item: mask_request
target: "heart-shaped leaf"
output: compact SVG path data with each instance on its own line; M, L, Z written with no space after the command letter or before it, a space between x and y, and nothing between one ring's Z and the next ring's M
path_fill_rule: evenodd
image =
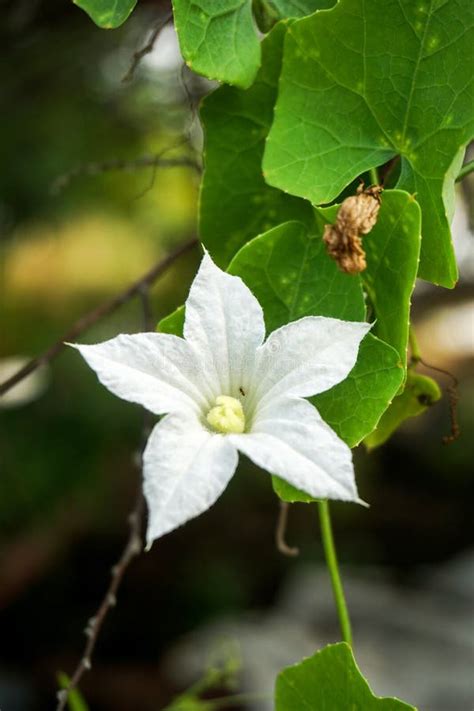
M383 698L375 696L358 668L349 645L343 642L329 646L295 665L282 670L277 677L275 693L275 711L416 711L415 708L395 698Z
M384 0L383 8L378 0L341 0L334 8L295 22L288 29L274 123L268 138L264 161L264 174L270 184L319 204L330 202L359 174L396 156L401 156L401 171L397 186L417 195L423 216L420 277L452 288L457 274L449 227L450 194L464 146L473 135L474 127L472 67L466 60L473 47L474 6L471 0L458 0L451 2L414 2L410 0Z

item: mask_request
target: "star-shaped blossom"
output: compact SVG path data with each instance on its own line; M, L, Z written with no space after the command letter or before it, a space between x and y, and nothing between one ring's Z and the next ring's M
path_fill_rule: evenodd
M190 290L185 309L184 338L161 333L122 335L97 345L75 345L103 384L113 393L126 400L140 404L156 415L164 415L153 429L144 452L144 491L148 506L148 544L207 510L224 491L237 466L239 450L259 466L316 498L358 501L350 449L322 419L316 408L304 399L328 389L345 379L355 364L360 342L370 328L369 324L316 316L305 317L277 329L265 339L264 315L259 302L240 278L224 272L205 254Z

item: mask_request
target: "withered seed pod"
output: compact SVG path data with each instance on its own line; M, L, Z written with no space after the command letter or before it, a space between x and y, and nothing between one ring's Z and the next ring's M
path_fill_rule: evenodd
M335 260L342 271L353 274L363 271L366 267L365 253L362 246L362 241L360 236L369 233L376 223L380 206L380 195L383 189L381 186L373 186L365 189L362 183L358 189L356 194L345 199L341 205L334 225L329 224L325 226L323 237L329 255Z

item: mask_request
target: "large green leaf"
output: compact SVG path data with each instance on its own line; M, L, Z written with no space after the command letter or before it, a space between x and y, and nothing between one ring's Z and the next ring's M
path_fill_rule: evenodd
M136 4L137 0L73 0L74 3L84 10L99 27L106 29L112 29L117 27L124 23L131 13Z
M242 248L229 265L228 272L242 277L263 307L267 334L287 323L308 315L320 315L361 322L365 317L365 306L361 283L358 277L345 274L339 271L334 261L326 254L320 227L313 223L312 232L304 224L297 222L287 222L254 239Z
M286 30L286 23L278 23L262 44L262 67L253 86L246 91L226 86L220 88L205 99L200 113L205 133L205 165L200 202L200 237L218 265L225 268L236 253L246 242L257 235L286 220L312 218L312 210L308 202L287 195L279 190L269 187L264 181L261 168L265 139L271 125L281 63L282 44Z
M370 316L376 321L371 332L395 348L400 356L400 362L405 368L407 351L411 297L415 284L419 261L421 218L420 208L412 196L401 190L389 190L382 193L381 206L376 224L369 234L363 237L363 247L366 253L367 269L360 273L374 311ZM334 222L334 207L317 210L328 222Z
M432 0L424 2L400 0L341 0L332 10L316 14L293 23L287 32L281 81L274 123L268 138L263 170L269 183L319 204L333 200L348 183L361 173L397 155L401 155L402 165L398 186L416 195L423 214L420 277L450 287L456 282L457 273L450 235L447 207L443 199L452 187L454 162L459 160L459 152L473 134L472 66L466 59L472 53L474 5L471 0Z
M417 711L414 707L394 698L383 698L375 696L358 668L349 645L342 642L327 647L295 665L282 670L277 677L275 693L275 711Z
M344 381L327 391L319 394L311 399L325 420L350 447L357 446L376 426L402 384L404 379L404 370L401 366L398 353L390 346L369 333L361 344L356 365Z
M318 218L311 229L301 223L289 222L279 226L254 239L240 250L229 266L228 272L241 276L258 299L264 310L267 333L291 321L310 315L320 315L340 318L346 320L364 320L365 306L359 277L340 272L335 263L326 253L322 239L323 224ZM398 354L393 348L369 334L362 342L356 366L345 381L312 399L322 416L351 447L359 443L375 426L401 385L404 375ZM285 501L311 502L312 498L274 476L273 483L275 492ZM334 215L338 208L331 208Z

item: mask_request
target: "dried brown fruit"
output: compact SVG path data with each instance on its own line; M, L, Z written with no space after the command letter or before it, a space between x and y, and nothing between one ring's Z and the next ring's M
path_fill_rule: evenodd
M323 237L329 255L335 260L342 271L352 274L362 272L366 267L365 254L360 236L369 233L376 223L380 206L380 194L384 188L380 186L373 186L366 189L360 184L356 194L345 199L340 207L335 225L325 225Z

